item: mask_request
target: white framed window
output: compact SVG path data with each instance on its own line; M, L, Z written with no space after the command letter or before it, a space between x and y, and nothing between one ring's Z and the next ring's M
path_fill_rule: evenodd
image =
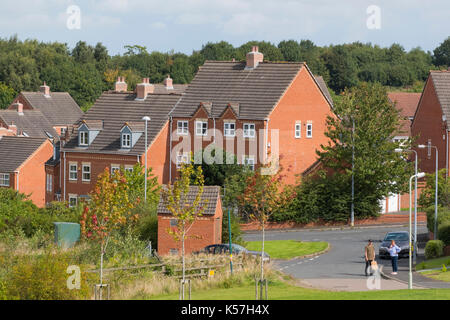
M89 164L82 164L82 181L90 181L91 179L91 165Z
M0 173L0 186L2 186L9 187L10 185L10 174L6 173Z
M255 168L255 163L254 156L243 156L243 163L244 165L249 167L252 170L256 169Z
M89 135L88 131L81 131L79 134L79 145L82 146L87 146L89 143Z
M243 134L244 138L254 138L255 136L255 124L248 123L244 123L243 128Z
M124 169L126 172L131 172L129 173L133 172L133 166L126 165Z
M68 201L69 207L75 207L77 206L77 202L78 198L77 195L69 194L69 203Z
M53 178L51 174L47 174L46 185L46 190L49 192L53 191L52 190L52 178Z
M65 136L67 129L66 127L62 127L61 130L61 136Z
M301 138L301 122L296 122L295 125L295 138Z
M120 171L120 166L115 164L112 164L111 167L111 174L115 174L116 172Z
M227 137L234 137L235 135L235 123L233 122L225 122L224 125L224 136Z
M185 164L189 163L189 154L187 153L179 153L177 154L176 163L176 168L179 169L180 169L182 164L184 163Z
M130 148L131 146L131 134L129 133L123 133L122 136L122 148Z
M183 135L187 135L188 133L188 121L178 121L177 124L177 134Z
M312 136L313 124L311 123L307 123L306 126L306 137L308 138L312 138Z
M208 122L204 121L196 121L196 135L199 136L206 136L207 134L208 126Z
M78 177L77 174L77 163L69 163L69 180L76 181Z

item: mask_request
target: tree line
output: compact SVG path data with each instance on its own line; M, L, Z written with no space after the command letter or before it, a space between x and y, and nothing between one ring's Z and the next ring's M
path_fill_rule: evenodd
M267 61L305 61L314 74L323 76L328 85L336 95L346 88L354 87L360 82L377 82L385 86L396 87L414 91L420 91L430 69L445 68L450 65L450 36L431 52L426 52L419 47L406 51L401 45L396 44L383 48L377 45L358 42L320 47L309 40L297 41L293 40L281 41L278 45L264 41L250 41L238 47L224 41L204 44L200 50L194 50L190 55L172 51L168 52L150 51L144 46L136 45L126 45L124 54L110 55L107 48L100 42L93 46L80 40L72 50L66 43L54 42L46 43L35 40L19 41L16 35L6 39L0 39L0 108L6 107L19 91L36 91L44 81L50 86L52 91L68 91L84 111L88 109L104 90L112 89L117 76L124 76L131 91L142 77L149 77L151 82L160 83L169 73L175 83L186 84L192 80L199 67L207 60L244 60L246 53L250 51L252 46L257 45Z

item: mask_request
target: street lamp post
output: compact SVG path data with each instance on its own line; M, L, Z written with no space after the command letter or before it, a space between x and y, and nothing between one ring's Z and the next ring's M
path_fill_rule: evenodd
M150 117L146 116L145 115L142 119L144 122L145 120L145 173L144 192L144 200L146 204L147 198L147 144L148 146L147 135L148 121L152 120L151 119Z
M434 148L436 152L435 161L435 208L434 227L434 240L438 239L437 238L438 224L437 225L438 215L438 169L439 171L438 164L438 148L435 146L431 146L430 144L429 148ZM424 149L428 146L424 145L419 145L418 148Z
M411 289L413 284L412 277L412 209L411 211L412 205L412 199L411 195L412 191L412 179L414 178L416 179L421 178L425 176L425 173L421 172L414 175L409 179L409 183L410 193L409 192L410 197L409 216L409 275L408 288Z
M414 209L414 257L418 258L417 257L417 244L416 246L417 240L417 190L417 184L418 164L418 155L416 151L412 149L404 150L399 148L394 150L396 151L394 152L414 152L415 156L415 180ZM410 206L411 208L411 203Z
M355 129L355 122L353 118L352 119L352 168L351 191L352 195L351 196L351 227L355 226L354 225L354 171L355 151L354 139Z

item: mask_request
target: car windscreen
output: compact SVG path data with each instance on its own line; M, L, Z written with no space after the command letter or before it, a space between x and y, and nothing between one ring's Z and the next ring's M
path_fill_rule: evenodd
M236 244L232 244L232 250L235 252L246 252L247 250L247 249L241 246Z
M388 233L384 239L384 241L388 241L392 240L399 241L408 241L408 234L406 233Z

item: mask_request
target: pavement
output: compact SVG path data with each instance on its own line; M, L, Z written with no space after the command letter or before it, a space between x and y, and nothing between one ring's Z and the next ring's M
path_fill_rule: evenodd
M280 230L266 231L266 240L290 240L313 241L327 241L331 247L329 251L321 255L307 258L296 258L289 260L274 260L275 268L297 279L307 286L323 289L338 291L396 290L408 288L407 282L408 276L408 259L399 259L399 273L395 278L391 276L390 260L377 259L385 277L366 277L364 271L365 266L364 255L364 249L368 239L372 239L377 253L380 244L386 233L392 231L408 231L408 227L396 225L394 226L377 226L369 227L314 229L301 229L284 231ZM417 273L413 273L414 288L450 288L448 283L429 279ZM244 241L261 241L261 236L260 232L245 232ZM418 225L418 234L426 234L427 230L424 225Z

